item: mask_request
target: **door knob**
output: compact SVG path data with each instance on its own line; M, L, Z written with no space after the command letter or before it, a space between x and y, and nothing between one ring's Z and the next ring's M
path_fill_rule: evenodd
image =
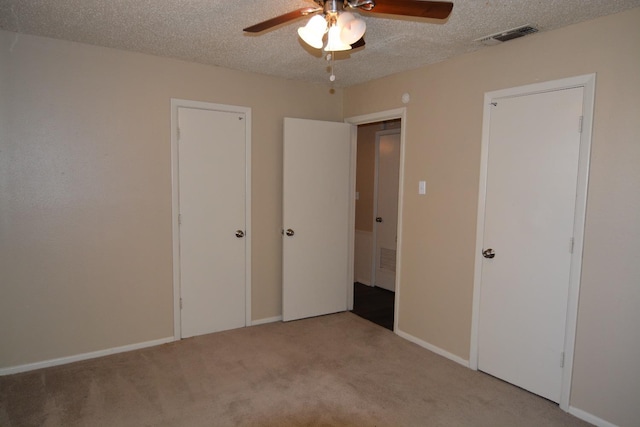
M235 233L235 234L237 238L241 238L244 237L244 232L241 230L237 230Z
M376 217L375 221L378 223L382 223L383 221L382 217Z
M287 229L286 232L285 232L287 236L292 236L296 233L293 232L295 231L291 229Z
M493 249L490 248L483 251L482 254L485 258L489 258L490 259L495 257L495 253Z

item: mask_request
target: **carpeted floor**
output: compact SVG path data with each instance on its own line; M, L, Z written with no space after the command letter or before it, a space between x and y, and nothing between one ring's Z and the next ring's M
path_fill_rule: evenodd
M293 322L269 324L196 337L156 347L0 378L0 426L472 426L577 426L586 424L559 409L557 405L484 374L472 371L409 342L351 313L341 313Z

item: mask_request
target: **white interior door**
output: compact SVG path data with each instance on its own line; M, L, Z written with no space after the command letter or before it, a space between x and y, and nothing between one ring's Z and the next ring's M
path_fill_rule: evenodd
M343 311L347 309L348 286L352 285L350 266L350 224L354 200L351 200L351 139L352 125L341 123L285 118L284 126L283 227L283 320L287 321Z
M246 174L245 147L245 114L232 112L180 107L178 111L179 137L178 142L179 200L179 236L181 319L181 338L245 326L245 255L246 239L243 235L245 231L245 180Z
M374 224L375 230L374 269L374 285L395 292L397 237L397 225L400 157L400 129L378 132L376 136L376 172L375 176L376 182Z
M580 128L583 100L583 88L568 89L494 100L491 107L484 231L484 258L482 263L478 335L478 365L479 369L556 402L560 400L567 306L570 275L580 141Z

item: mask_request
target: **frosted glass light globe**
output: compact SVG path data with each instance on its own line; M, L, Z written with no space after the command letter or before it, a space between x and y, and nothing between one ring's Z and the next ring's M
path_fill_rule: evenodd
M325 18L321 15L314 15L305 26L298 29L298 33L302 40L312 47L317 49L321 49L323 45L323 41L322 40L327 28L327 24Z
M350 45L361 39L366 30L366 24L364 20L358 18L353 14L349 12L344 12L339 15L337 22L337 26L341 28L340 36L343 43Z

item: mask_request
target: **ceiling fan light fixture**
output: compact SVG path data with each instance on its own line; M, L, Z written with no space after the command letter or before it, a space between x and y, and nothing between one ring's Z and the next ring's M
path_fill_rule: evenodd
M307 24L303 27L298 28L298 33L304 42L316 49L321 49L323 45L323 37L327 29L327 23L325 19L322 15L316 15L311 18Z
M318 5L314 7L304 7L267 20L246 28L242 31L253 33L259 33L305 16L314 15L304 27L298 28L298 33L301 39L310 46L316 49L322 49L326 33L327 41L323 51L329 52L325 57L331 61L331 71L330 82L335 80L333 65L335 58L334 52L362 48L365 44L363 36L366 30L366 21L347 11L347 9L363 12L436 19L443 20L448 18L453 8L453 2L438 0L434 1L426 0L312 0Z
M351 50L351 46L343 42L341 38L341 29L338 25L334 25L329 28L328 35L328 39L327 44L324 50L330 52Z
M366 30L366 24L364 20L358 18L353 14L349 12L342 12L337 19L337 26L341 28L340 37L343 43L349 45L353 44L362 38Z

